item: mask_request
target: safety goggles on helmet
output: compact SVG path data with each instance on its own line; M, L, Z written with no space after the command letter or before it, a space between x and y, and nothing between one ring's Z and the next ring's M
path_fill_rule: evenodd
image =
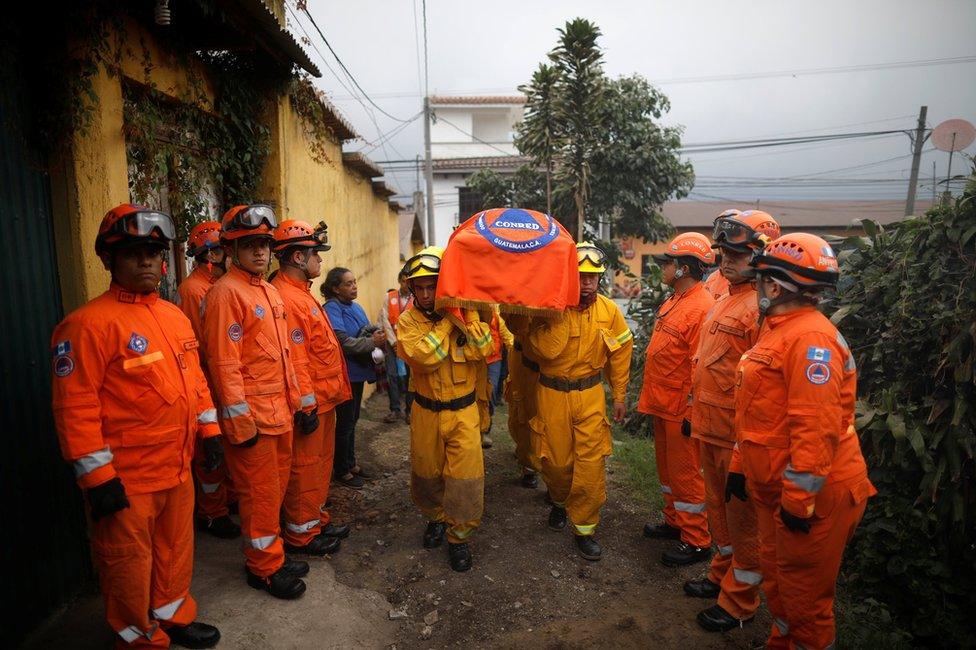
M752 228L733 217L721 217L716 220L713 231L713 239L716 244L726 243L736 245L746 245L761 241L761 235L755 232Z
M428 272L428 274L439 274L441 262L440 258L435 255L428 253L421 253L410 258L404 265L403 270L408 277L412 276L422 269Z
M591 245L579 246L577 252L578 265L583 265L587 260L591 264L596 267L604 266L607 260L607 256L602 250L595 246Z
M176 235L174 223L169 215L156 211L147 210L132 212L118 219L108 227L101 237L104 241L115 236L144 239L153 237L166 243L174 240Z
M251 205L235 214L229 222L223 225L223 231L230 232L237 230L252 230L260 227L263 225L272 231L277 225L276 217L273 210L270 206L262 205Z

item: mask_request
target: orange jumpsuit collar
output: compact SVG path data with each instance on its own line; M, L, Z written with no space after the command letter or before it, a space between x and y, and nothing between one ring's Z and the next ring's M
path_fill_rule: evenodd
M279 277L283 281L294 286L301 288L309 292L312 283L311 281L302 281L292 278L289 274L279 271L278 275L275 277Z
M765 324L772 329L799 316L806 314L812 311L817 311L816 307L809 305L798 308L786 313L780 314L773 316L768 316L765 320Z
M231 263L228 274L236 274L246 281L253 285L260 286L265 281L264 274L254 274L242 268L235 263Z
M125 289L120 285L113 281L111 282L109 290L118 302L128 303L155 304L159 297L158 291L154 291L149 293L134 293Z

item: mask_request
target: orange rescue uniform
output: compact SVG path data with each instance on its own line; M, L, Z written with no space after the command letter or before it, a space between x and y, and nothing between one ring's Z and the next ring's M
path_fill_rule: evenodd
M697 547L708 547L710 540L706 517L705 487L701 472L699 445L697 440L681 435L682 420L690 418L689 398L691 393L692 357L698 348L701 323L715 301L702 282L698 282L690 288L667 299L659 309L652 336L647 348L642 388L637 411L654 416L653 423L658 474L665 503L664 516L666 524L680 529L682 541Z
M221 425L227 444L227 460L238 493L247 567L257 576L268 577L280 568L284 560L283 544L279 536L279 513L290 474L293 416L301 407L301 399L288 344L288 329L283 301L277 289L260 277L234 266L220 278L207 295L204 317L204 343L214 392L218 398ZM239 446L256 436L258 441L251 447Z
M729 292L719 298L703 322L693 372L692 389L693 401L691 411L692 437L700 440L700 452L704 475L709 531L717 552L712 557L708 580L722 587L717 603L731 615L739 620L751 618L759 606L759 586L761 579L756 512L752 500L742 501L735 499L725 502L725 486L736 438L733 424L736 369L741 356L753 346L758 336L758 307L756 291L750 282L730 286Z
M600 510L606 499L605 458L613 452L610 425L606 413L603 374L605 369L614 402L625 402L633 344L632 334L616 304L606 296L598 295L596 301L584 309L570 308L557 318L532 320L526 342L533 356L539 360L540 375L537 387L537 412L530 422L541 470L554 504L564 507L577 535L592 535L599 521Z
M767 318L755 346L739 362L735 399L735 426L739 441L730 470L746 474L750 499L755 501L759 522L763 586L774 621L767 648L826 648L835 642L833 605L836 579L844 550L864 512L867 498L877 493L870 482L854 426L856 371L854 359L843 337L824 315L811 306ZM809 534L788 530L779 514L780 507L796 516L809 518Z
M201 445L195 452L193 462L193 470L196 486L196 509L198 516L213 519L229 515L228 503L231 499L232 486L225 462L211 472L205 469L205 456ZM202 322L202 313L204 298L217 279L212 274L204 264L196 267L178 287L178 304L191 323L194 333L199 341L203 341ZM201 354L202 366L206 369L205 360Z
M706 288L716 301L722 296L728 294L730 289L730 283L719 270L715 270L704 282Z
M119 647L169 647L168 625L187 625L196 618L196 604L189 592L193 561L193 491L190 471L196 436L211 437L220 434L211 396L198 359L198 342L187 319L176 306L159 298L158 294L132 294L113 283L108 291L69 315L53 332L53 411L63 456L73 464L78 483L85 490L119 477L131 506L91 522L93 552L110 626L119 636Z
M324 505L327 500L335 449L335 406L352 398L344 357L337 338L323 310L311 293L309 282L301 282L279 271L271 283L278 289L285 306L293 361L304 408L316 407L320 426L309 435L294 430L291 471L284 502L284 541L295 546L306 546L330 521L330 515Z

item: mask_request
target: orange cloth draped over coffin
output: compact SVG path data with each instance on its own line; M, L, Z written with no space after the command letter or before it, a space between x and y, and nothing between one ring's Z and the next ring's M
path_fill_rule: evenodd
M515 208L501 208L482 211L469 219L454 231L443 255L436 296L438 307L452 306L476 308L498 304L501 311L542 315L556 314L579 303L579 276L575 241L564 227L551 217L540 212Z

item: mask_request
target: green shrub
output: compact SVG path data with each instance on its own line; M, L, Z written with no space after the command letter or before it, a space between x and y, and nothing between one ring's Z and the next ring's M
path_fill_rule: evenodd
M976 446L976 236L976 177L973 173L961 198L885 228L864 221L867 237L848 240L853 249L842 254L844 281L833 318L850 344L858 364L859 397L857 425L871 477L880 494L871 501L848 553L845 570L851 593L876 599L890 612L895 622L911 632L915 641L948 647L972 644L973 614L976 609L976 530L973 451Z

